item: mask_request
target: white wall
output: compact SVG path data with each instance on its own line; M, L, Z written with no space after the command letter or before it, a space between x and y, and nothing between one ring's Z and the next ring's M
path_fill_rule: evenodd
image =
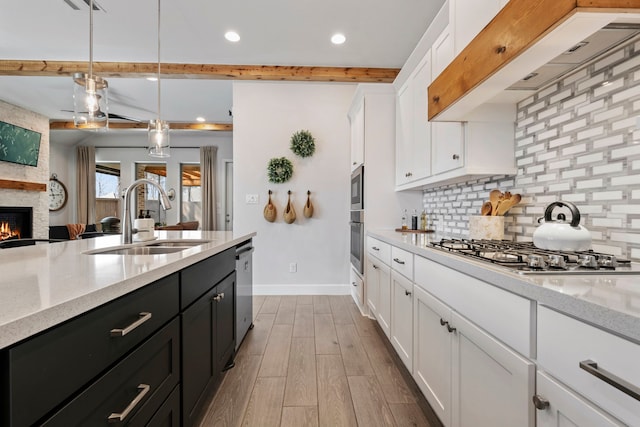
M356 86L348 84L300 83L234 82L234 230L238 232L256 231L254 263L254 284L256 293L308 294L335 293L349 293L349 234L350 132L347 114ZM282 184L269 184L266 172L269 159L284 156L294 163L294 175L289 182ZM309 130L316 139L316 152L311 158L302 159L293 154L289 147L291 135L301 129ZM278 209L278 219L272 224L262 218L269 188L275 192L272 198ZM287 200L287 190L292 190L297 219L292 225L284 223L282 216ZM307 189L311 191L315 211L313 218L307 219L302 215ZM246 194L259 194L259 204L245 204ZM297 263L297 273L289 273L289 263Z
M146 150L143 146L146 141L146 133L142 132L138 135L121 136L116 132L99 135L84 141L79 145L96 145L96 162L119 162L121 166L121 184L124 189L134 181L135 162L155 163L167 163L167 189L172 188L176 189L176 198L172 203L172 208L166 212L166 222L171 225L180 221L180 163L200 163L199 147L205 145L218 146L217 159L217 198L219 207L218 212L218 229L224 229L224 161L233 158L232 138L229 134L221 135L203 132L190 134L184 133L172 134L171 140L174 145L177 140L183 148L173 145L168 159L155 159L148 156ZM58 146L53 143L51 152L50 165L52 173L57 173L59 178L65 183L70 194L70 199L65 208L58 212L52 212L50 218L51 225L62 225L75 222L75 205L76 175L75 171L76 155L76 148L62 145Z

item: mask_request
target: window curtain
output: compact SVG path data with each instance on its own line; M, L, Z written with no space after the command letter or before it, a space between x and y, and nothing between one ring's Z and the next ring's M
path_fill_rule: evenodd
M216 230L216 184L215 179L216 175L217 147L213 146L205 146L200 149L201 182L202 200L202 230Z
M96 174L95 169L95 147L83 146L79 146L76 151L77 157L77 215L77 222L83 224L96 224L96 212L95 208L96 202L95 190L96 186L95 179Z

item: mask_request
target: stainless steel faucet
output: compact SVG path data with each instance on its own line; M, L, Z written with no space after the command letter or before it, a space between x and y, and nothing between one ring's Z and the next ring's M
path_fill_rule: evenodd
M129 187L127 187L124 193L124 210L123 214L124 218L123 231L123 243L128 244L132 243L132 236L137 230L132 230L131 210L130 195L137 186L147 183L154 186L159 190L161 198L160 200L162 207L166 210L171 209L171 203L165 191L160 187L158 183L148 179L138 179L132 183Z

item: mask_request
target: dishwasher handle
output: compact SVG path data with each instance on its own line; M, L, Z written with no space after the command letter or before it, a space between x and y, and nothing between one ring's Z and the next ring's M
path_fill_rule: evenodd
M236 260L238 260L243 256L245 256L250 253L254 251L255 248L252 246L244 246L237 249L236 252L235 256Z

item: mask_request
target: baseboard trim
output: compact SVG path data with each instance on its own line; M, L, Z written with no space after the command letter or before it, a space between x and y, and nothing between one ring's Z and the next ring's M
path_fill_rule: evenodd
M254 295L349 295L351 291L351 287L347 284L324 284L302 285L296 284L268 285L259 285L253 284L253 291Z

